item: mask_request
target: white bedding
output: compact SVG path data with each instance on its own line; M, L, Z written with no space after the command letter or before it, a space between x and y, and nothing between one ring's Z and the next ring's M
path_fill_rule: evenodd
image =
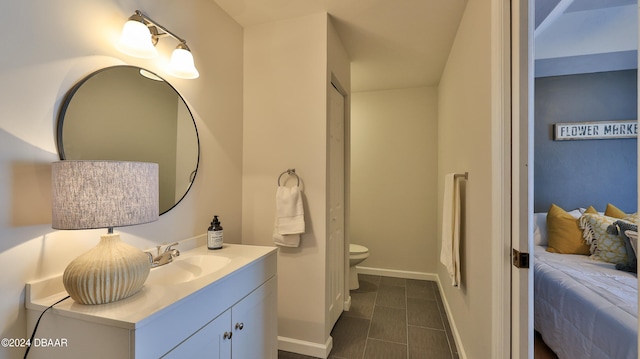
M637 278L635 274L616 270L612 264L592 260L588 256L548 253L543 246L536 246L534 264L534 325L536 330L540 332L544 341L561 358L638 359L637 340L638 326L637 317Z

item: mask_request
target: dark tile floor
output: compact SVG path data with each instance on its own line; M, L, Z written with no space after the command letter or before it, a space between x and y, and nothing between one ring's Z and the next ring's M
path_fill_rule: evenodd
M343 313L332 330L333 347L329 359L446 359L457 359L458 355L437 284L430 281L385 277L359 274L360 288L350 292L352 303L350 311ZM279 359L307 359L312 357L279 351Z

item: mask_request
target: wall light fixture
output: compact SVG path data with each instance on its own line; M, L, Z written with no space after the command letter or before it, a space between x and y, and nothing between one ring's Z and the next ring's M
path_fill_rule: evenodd
M186 40L174 34L165 27L154 21L137 9L124 25L120 39L116 46L121 52L135 57L144 58L152 58L158 55L155 47L160 37L169 36L178 41L177 48L173 51L169 65L168 72L174 76L186 79L193 79L199 77L199 73L195 66L193 56L189 48L186 44Z

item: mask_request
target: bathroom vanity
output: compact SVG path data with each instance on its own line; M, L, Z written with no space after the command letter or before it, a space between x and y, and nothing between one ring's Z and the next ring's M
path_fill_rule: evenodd
M40 346L30 348L29 358L248 358L277 358L277 248L226 244L222 250L210 251L203 245L186 251L179 247L182 253L171 263L151 270L149 277L142 290L133 296L117 302L101 305L83 305L76 303L70 298L58 304L44 314L36 333ZM29 336L41 312L66 295L60 276L26 284L26 304ZM60 345L43 346L46 342Z

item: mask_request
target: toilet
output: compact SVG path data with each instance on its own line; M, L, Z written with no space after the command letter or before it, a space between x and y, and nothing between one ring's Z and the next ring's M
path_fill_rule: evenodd
M350 280L349 289L354 290L359 288L358 274L357 271L356 266L370 256L368 248L361 245L355 244L349 244L350 253L349 258L350 265L349 272Z

